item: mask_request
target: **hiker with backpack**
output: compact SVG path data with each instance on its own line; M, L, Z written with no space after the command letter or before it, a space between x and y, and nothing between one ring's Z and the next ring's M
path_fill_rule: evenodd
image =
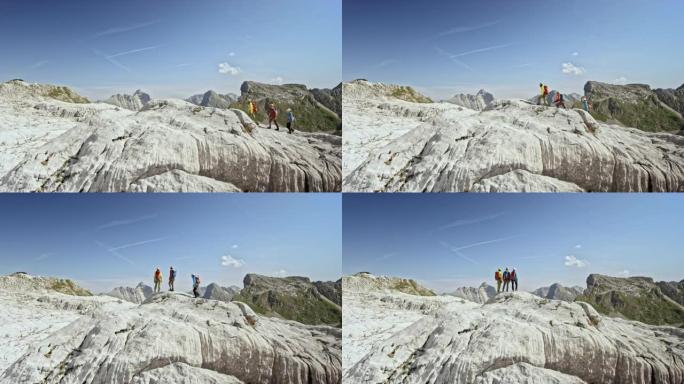
M176 272L172 266L170 267L169 276L169 281L168 283L169 287L169 291L174 291L174 285L176 274Z
M538 101L538 105L542 105L542 101L545 106L549 106L548 99L549 92L548 87L548 86L542 83L539 84L540 88L540 93Z
M495 273L495 275L494 275L497 286L497 293L500 293L501 291L501 285L503 277L502 274L500 267Z
M507 293L509 289L510 277L510 273L507 267L503 273L503 288L502 292L504 289Z
M160 268L156 268L156 270L154 274L154 293L161 292L162 274Z
M287 111L287 125L288 133L290 134L294 132L294 124L295 118L291 108L288 108Z
M513 292L517 291L518 287L518 279L517 274L515 269L514 267L510 273L511 289Z
M197 298L201 295L199 293L200 279L199 275L197 275L193 274L192 276L191 274L192 279L193 289L193 294L195 298Z
M564 98L562 93L558 92L557 92L554 98L554 103L556 107L556 108L560 108L561 106L565 109L567 109L564 103Z
M250 99L248 105L248 112L250 116L257 126L258 126L257 118L256 115L258 111L257 105L254 101Z
M275 123L276 127L276 130L279 131L279 126L277 120L278 112L273 103L271 103L268 107L268 111L269 124L268 129L271 129L272 123Z

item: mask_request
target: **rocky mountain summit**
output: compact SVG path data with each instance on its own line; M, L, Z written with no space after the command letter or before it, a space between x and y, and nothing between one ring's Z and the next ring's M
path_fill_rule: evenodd
M484 282L477 288L473 287L460 287L447 295L452 296L459 297L472 302L483 304L487 302L497 294L496 288L490 285Z
M105 294L108 296L114 297L133 303L139 304L145 301L153 295L153 288L141 282L135 287L117 287Z
M543 298L554 300L574 301L576 297L584 292L584 288L580 287L581 286L565 287L559 283L555 283L550 286L539 288L532 292L534 294Z
M339 85L331 89L325 88L321 89L317 88L311 89L310 90L316 100L337 114L342 119L342 82Z
M680 93L675 97L676 91L671 92L662 90L652 90L650 86L642 84L614 85L593 81L589 81L584 88L585 94L593 105L592 115L598 120L610 123L615 123L647 131L678 131L684 128L684 119L681 111L676 108L682 106L676 102L684 95L684 90L680 89Z
M431 290L421 286L415 280L383 276L376 276L367 272L360 272L353 275L345 277L342 282L343 286L343 291L366 292L385 291L396 291L411 295L422 296L435 296L435 293Z
M298 132L294 135L259 128L244 112L236 109L228 110L197 106L177 99L151 100L138 113L103 103L94 104L67 102L61 100L81 100L72 92L59 87L10 82L0 85L0 191L23 192L116 192L127 191L138 192L319 191L339 191L341 187L341 139L333 134Z
M230 108L232 104L237 101L238 96L234 93L220 94L212 90L210 90L202 94L194 95L185 100L193 104L205 107L219 108L226 109Z
M274 103L279 112L277 121L284 127L287 120L286 112L288 108L292 109L296 119L295 125L297 129L305 131L340 132L342 123L340 114L335 111L336 105L341 105L341 92L330 90L309 90L304 84L289 84L277 85L246 81L241 86L241 95L233 106L247 112L249 100L256 102L258 107L257 120L266 123L268 119L266 113L268 104Z
M237 286L223 287L215 283L211 283L203 290L202 297L206 299L217 300L221 301L228 302L232 301L235 296L239 293L241 289Z
M151 100L150 94L145 93L140 90L136 90L133 95L121 94L117 94L112 96L103 102L105 103L113 105L130 110L134 111L138 111L144 108Z
M56 292L35 292L25 288L26 277L9 276L1 279L5 288L0 290L0 302L3 307L0 319L4 324L0 349L0 383L80 383L84 382L111 383L304 383L339 384L341 376L341 333L339 328L305 325L291 321L260 316L243 303L227 303L215 300L194 299L183 293L167 292L154 295L139 305L107 296L74 296ZM32 276L31 281L50 280Z
M7 276L0 276L0 290L7 291L28 291L38 293L46 293L55 292L67 295L78 296L92 296L91 292L78 286L75 282L69 279L64 279L47 277L33 276L23 272L18 272Z
M389 86L360 82L345 84L344 91L345 132L344 137L344 171L343 190L352 192L666 192L684 191L684 141L681 136L667 133L649 133L642 130L599 122L584 110L538 106L522 100L497 100L484 110L479 112L446 103L421 104L394 98L382 91Z
M446 102L458 105L467 108L474 110L481 111L490 106L494 100L494 96L490 93L482 89L474 95L468 94L458 94L449 99L444 101Z
M587 288L582 295L578 296L575 300L590 303L598 312L615 317L621 317L657 325L667 325L684 326L684 308L680 302L684 291L681 286L676 286L665 283L655 283L652 278L642 277L619 278L595 274L591 274L587 279ZM660 289L661 284L666 291Z
M684 115L684 84L676 89L656 89L655 92L658 97L658 99L674 110L678 112L680 115Z
M338 304L334 299L336 295L341 297L341 293L331 293L328 289L332 288L334 291L335 284L318 282L312 283L309 278L296 276L282 278L265 276L254 274L247 274L244 279L244 287L232 300L246 303L257 313L268 316L294 320L306 324L325 324L339 326L341 322L341 300ZM326 295L319 291L318 286L325 286ZM327 297L333 295L333 299Z
M358 383L429 383L434 384L457 383L639 383L680 383L684 378L684 333L679 328L650 325L601 315L588 304L544 299L526 292L500 293L482 305L450 296L422 297L389 290L347 289L346 275L343 279L345 307L343 326L343 381Z

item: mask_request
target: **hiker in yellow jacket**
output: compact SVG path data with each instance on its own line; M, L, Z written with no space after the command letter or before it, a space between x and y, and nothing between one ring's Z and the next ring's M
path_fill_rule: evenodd
M544 105L549 106L548 99L549 92L548 90L548 86L542 83L539 84L540 88L540 93L538 101L538 105L542 104L543 101Z
M256 103L252 100L249 100L248 107L248 112L253 121L258 125L256 114L258 110Z

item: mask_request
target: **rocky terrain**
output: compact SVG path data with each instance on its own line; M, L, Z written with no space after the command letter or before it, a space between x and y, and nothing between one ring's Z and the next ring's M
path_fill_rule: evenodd
M103 102L105 103L113 105L130 110L134 111L138 111L142 109L151 101L151 97L145 93L140 90L136 90L133 95L121 94L117 94L112 96Z
M639 277L621 278L592 274L587 279L587 288L582 295L576 297L575 300L590 303L598 312L615 317L621 317L655 325L667 325L684 326L684 308L680 301L684 292L681 286L674 286L669 283L656 283L649 277ZM670 286L665 291L661 290L660 286Z
M153 288L141 282L135 287L117 287L113 289L105 295L125 300L132 303L139 304L145 301L153 295Z
M350 276L346 276L343 280L343 294L345 291L364 292L379 292L377 291L399 292L411 295L422 296L436 296L435 292L420 285L415 280L381 276L376 276L367 272L360 272Z
M592 115L598 120L636 128L646 131L678 131L684 128L684 119L679 111L672 108L677 106L676 100L681 101L682 92L676 98L673 91L671 98L668 91L654 91L648 85L642 84L615 85L591 81L585 85L584 92L593 105Z
M257 121L263 124L267 124L266 106L273 102L279 112L277 121L284 129L287 119L286 110L291 107L296 119L295 126L301 131L326 132L341 132L342 117L335 111L336 105L341 104L341 93L333 90L310 90L303 84L289 84L277 85L267 84L250 81L245 81L241 87L241 94L232 107L247 111L249 100L256 102L258 108Z
M539 288L532 292L534 294L543 298L554 300L574 301L576 297L584 292L584 288L578 286L570 287L565 287L559 283L555 283L550 286Z
M342 119L342 83L332 89L328 89L326 88L322 89L316 88L310 90L316 100L337 114Z
M234 301L244 302L258 313L267 316L294 320L306 324L326 324L340 327L342 314L341 301L335 302L335 296L341 296L341 292L334 292L335 283L323 283L319 282L313 283L307 277L287 277L283 278L271 277L254 274L247 274L244 279L244 288L233 297ZM318 290L317 286L323 285L325 294Z
M474 95L468 94L460 94L456 95L449 99L444 101L446 102L461 106L472 110L481 111L491 105L494 100L494 96L490 93L482 89Z
M212 90L205 92L207 93L194 95L185 100L193 104L205 107L228 109L231 105L237 101L238 95L231 93L223 94L219 94Z
M526 292L500 293L482 305L450 296L423 297L385 289L372 290L378 277L355 275L352 284L347 284L348 277L343 277L345 310L343 324L343 381L358 383L536 383L631 383L681 383L684 379L684 332L679 328L650 325L601 315L588 304L544 299Z
M684 115L684 85L683 85L676 89L656 89L655 92L659 100L671 108L676 111L681 115Z
M684 139L680 136L668 133L650 133L637 129L599 122L584 110L538 106L522 100L497 100L480 112L447 103L416 103L394 98L390 86L359 80L344 85L344 114L345 118L343 174L343 190L351 192L669 192L684 191Z
M0 383L224 383L316 383L339 384L341 379L341 337L340 328L304 325L296 322L259 316L243 303L227 303L215 300L193 299L188 294L167 292L154 295L139 305L107 296L73 296L43 288L45 279L23 275L0 278L0 301L3 307L0 318L4 325L0 336L3 342L0 346Z
M258 128L244 112L236 109L222 109L196 106L181 100L153 100L137 112L102 103L89 104L67 88L13 81L0 85L0 192L218 192L239 191L252 192L339 191L341 187L341 141L338 136L321 133L298 132L291 134Z
M492 298L497 295L496 288L490 285L484 282L477 288L473 287L460 287L447 295L457 297L476 303L480 304L484 304Z
M203 288L202 297L206 299L217 300L221 301L228 302L232 301L235 296L239 293L241 289L237 286L223 287L215 283L210 283L204 290Z

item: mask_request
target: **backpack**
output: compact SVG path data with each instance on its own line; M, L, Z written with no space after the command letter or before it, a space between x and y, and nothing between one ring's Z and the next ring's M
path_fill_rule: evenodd
M544 94L545 96L549 94L548 87L547 85L544 85Z
M199 286L200 284L200 280L199 276L196 276L195 279L195 285Z
M513 280L517 279L516 278L516 273L515 271L511 271L510 275L510 279Z
M563 94L559 94L560 96L559 97L561 102L563 102L564 101Z
M499 272L500 271L496 271L495 274L495 280L497 281L501 280L501 278Z
M170 273L170 278L175 278L176 276L176 272L175 270L171 270Z

